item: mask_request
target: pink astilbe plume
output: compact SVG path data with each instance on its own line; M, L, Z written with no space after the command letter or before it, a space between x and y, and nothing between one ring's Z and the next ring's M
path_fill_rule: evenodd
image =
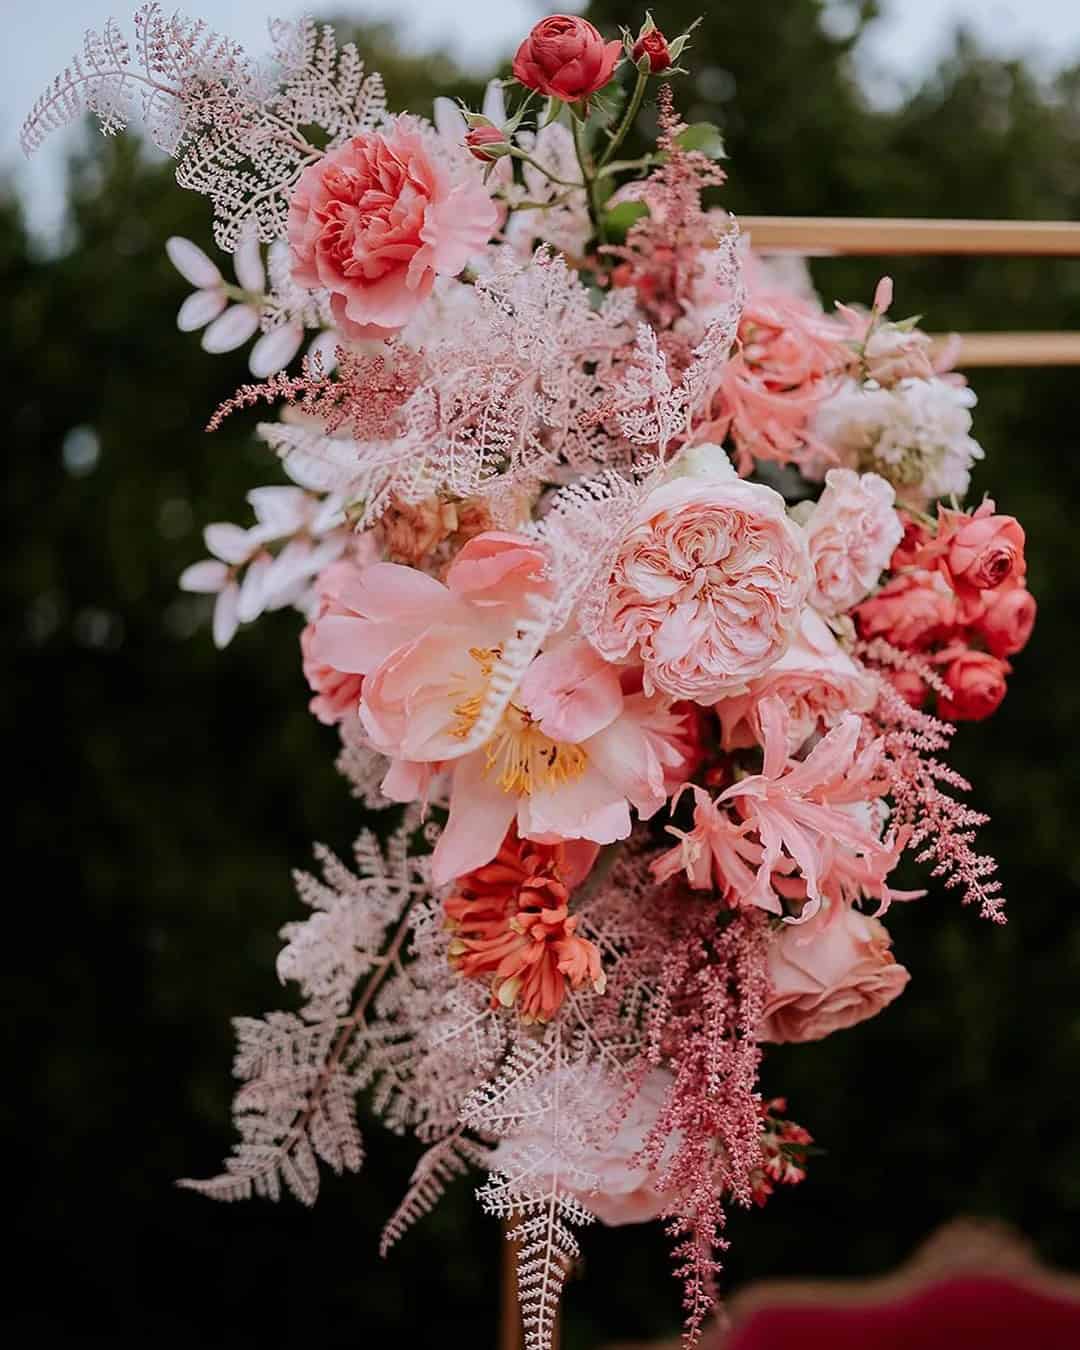
M878 702L873 717L881 732L884 772L895 825L909 830L906 843L920 862L934 862L932 876L942 878L947 888L963 888L963 904L977 904L982 917L999 924L1006 921L996 860L992 856L977 853L973 847L977 831L990 817L959 802L947 790L970 792L972 785L937 756L949 747L955 728L911 705L895 685L882 657L882 644L862 648L864 657L873 665L875 656L881 672ZM907 655L906 669L929 684L937 679L930 669L911 654L889 653L888 666L904 670L903 659Z

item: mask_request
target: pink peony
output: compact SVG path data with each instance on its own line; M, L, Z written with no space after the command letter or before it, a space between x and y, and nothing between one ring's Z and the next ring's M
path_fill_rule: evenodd
M731 750L763 743L759 706L765 698L778 697L787 715L788 753L793 754L816 733L831 728L848 712L870 712L876 700L875 679L845 652L830 629L814 610L806 610L792 645L765 675L753 681L745 692L720 701L715 710L721 724L723 749Z
M347 597L359 582L363 567L372 560L373 552L369 536L364 536L359 546L360 558L340 559L328 567L317 577L314 588L319 601L316 618L307 624L301 634L303 672L314 695L309 704L311 712L324 724L334 724L357 713L363 676L352 672L344 672L316 659L314 652L314 635L317 621L329 614L341 615L351 613Z
M748 682L768 670L789 648L813 576L803 532L789 520L782 496L766 486L738 481L680 476L650 493L622 541L608 582L608 594L594 644L611 660L637 654L644 666L645 688L705 704L745 688Z
M983 607L975 621L975 629L995 657L1003 658L1016 654L1024 648L1030 638L1036 617L1037 607L1035 599L1021 581L1013 585L1007 585L984 593Z
M860 633L866 639L882 638L898 648L921 650L938 641L947 640L954 635L959 619L956 598L946 579L938 572L915 570L898 575L877 594L860 604L855 615Z
M1003 701L1007 688L1006 677L1011 669L1006 662L987 652L962 651L949 662L944 671L944 679L949 688L948 696L940 696L938 703L938 716L947 721L980 721L993 714Z
M532 541L510 533L486 532L465 543L448 570L445 585L414 569L384 562L368 568L351 600L353 615L329 615L317 623L313 649L315 659L365 676L359 715L374 746L393 760L383 790L397 801L420 798L433 766L452 768L449 820L434 853L434 874L439 885L491 861L515 820L520 837L546 843L583 838L602 845L630 835L632 805L644 819L659 809L686 763L687 743L682 719L665 700L646 697L633 670L616 671L582 641L564 641L532 660L491 730L477 733L505 646L513 640L530 601L546 594L545 555Z
M850 469L838 468L826 473L826 486L805 527L816 578L810 594L810 603L827 615L847 612L877 585L903 535L903 526L894 508L895 490L886 480L872 473L860 475Z
M834 911L824 910L802 927L786 927L775 936L769 952L768 969L771 986L759 1035L760 1040L776 1042L803 1042L817 1040L876 1015L900 994L910 979L909 972L892 957L890 938L883 924L844 905Z
M385 132L365 133L328 152L301 175L290 203L287 237L292 251L294 279L302 286L329 290L334 317L345 338L388 338L405 325L431 291L437 274L457 274L488 241L496 224L496 210L477 170L454 180L442 162L430 154L418 124L401 117Z
M555 14L539 21L520 45L513 61L513 75L522 85L539 93L571 103L586 100L610 81L622 52L622 43L616 40L606 42L593 24L580 17Z

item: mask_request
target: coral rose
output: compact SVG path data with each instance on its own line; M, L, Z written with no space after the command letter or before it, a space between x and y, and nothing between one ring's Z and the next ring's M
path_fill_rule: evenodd
M1024 549L1025 535L1018 521L1011 515L977 514L968 519L950 538L946 562L949 574L957 587L982 591L999 587L1011 578L1023 576L1025 571Z
M598 30L588 21L579 17L555 14L538 22L519 47L513 62L513 75L523 86L571 104L587 99L610 81L623 46L618 40L605 42Z
M984 607L975 621L975 628L993 655L1002 658L1016 654L1025 647L1031 635L1036 617L1037 607L1035 599L1022 583L985 592Z
M944 679L949 688L949 695L939 697L938 715L948 721L980 721L991 715L1000 705L1007 690L1006 677L1010 669L1006 662L989 653L974 651L964 651L954 658L944 670Z
M768 970L771 986L759 1035L760 1040L775 1042L803 1042L817 1040L876 1015L902 992L910 978L909 972L895 960L890 951L890 938L883 924L844 905L834 912L826 909L805 925L781 929L769 950Z
M815 576L809 602L825 614L842 614L859 602L876 586L903 534L903 526L894 508L895 490L885 479L874 473L858 474L850 469L839 468L828 471L824 490L805 527Z
M944 577L938 572L915 570L896 577L876 595L861 604L855 613L860 633L866 639L883 638L894 646L906 649L924 649L934 642L951 637L959 620L955 596Z
M679 477L650 492L621 542L608 583L608 590L593 644L610 659L623 659L635 652L644 665L644 688L706 704L741 690L779 661L791 643L813 577L804 533L788 518L782 496L765 486L731 478Z
M300 176L289 205L288 228L293 278L302 286L329 290L334 318L347 339L386 338L401 329L430 294L437 274L457 274L488 242L498 215L477 167L466 167L455 177L446 163L430 153L419 124L401 117L387 131L365 133L328 152Z

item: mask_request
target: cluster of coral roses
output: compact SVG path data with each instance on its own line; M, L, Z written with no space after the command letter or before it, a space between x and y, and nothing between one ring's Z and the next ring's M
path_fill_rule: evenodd
M882 282L871 307L824 311L803 274L756 257L702 192L722 185L714 129L682 125L668 85L657 90L658 146L640 161L616 157L657 74L676 73L689 35L668 41L652 21L612 42L582 19L554 15L535 26L514 59L514 109L494 82L479 114L439 100L433 121L389 113L354 52L308 22L274 27L279 85L255 79L236 46L147 5L140 13L151 113L173 100L169 135L184 179L212 196L220 239L237 244L237 287L191 242L170 240L170 257L197 289L179 318L219 351L264 331L251 355L256 375L219 414L264 402L284 404L281 419L258 427L294 482L252 491L255 524L208 526L209 559L187 570L185 589L214 594L217 644L262 612L293 604L308 618L300 642L314 715L341 730L341 767L367 807L397 814L358 842L355 874L333 858L299 886L311 916L285 928L280 973L300 987L302 1011L239 1024L237 1117L243 1138L222 1177L193 1185L223 1199L289 1188L313 1200L320 1157L339 1171L361 1162L351 1099L371 1085L375 1111L428 1146L387 1242L434 1203L443 1181L470 1165L487 1170L481 1202L515 1225L530 1346L549 1344L558 1289L577 1250L571 1224L667 1216L695 1332L710 1305L725 1204L750 1202L802 1177L810 1136L757 1091L763 1044L816 1039L877 1013L908 984L883 922L901 853L910 849L994 920L1003 908L991 861L972 850L977 814L952 797L961 780L941 761L955 722L991 714L1034 621L1019 524L989 503L960 508L980 448L970 435L973 395L915 324L890 321L891 284ZM309 330L314 340L300 370L287 372ZM232 175L250 161L267 180Z

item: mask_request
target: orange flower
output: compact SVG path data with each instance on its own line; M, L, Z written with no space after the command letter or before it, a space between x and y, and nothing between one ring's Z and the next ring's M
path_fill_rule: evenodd
M524 1022L548 1022L560 1009L568 987L578 989L589 983L598 994L606 987L598 947L575 934L580 918L569 913L570 890L585 875L596 855L596 847L578 842L550 845L520 839L512 826L496 859L458 879L455 891L444 903L448 924L454 934L450 947L450 961L464 976L491 979L493 1005L516 1006Z

